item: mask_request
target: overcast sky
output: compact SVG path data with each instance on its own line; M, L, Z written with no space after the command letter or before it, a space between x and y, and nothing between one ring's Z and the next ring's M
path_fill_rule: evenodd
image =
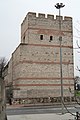
M75 27L77 27L80 31L79 27L80 22L80 0L0 0L0 57L5 57L6 59L10 59L12 53L19 44L20 43L21 31L21 26L20 26L24 18L28 12L32 12L41 13L58 15L58 11L54 6L57 2L66 4L65 5L65 7L61 9L61 15L65 16L69 16L73 17L73 25L74 35L73 33L75 47L77 47L76 44L77 39L79 43L79 38L75 37L76 36L80 37L78 36L80 35L76 32ZM76 51L80 51L79 49L77 50L75 50L76 57L74 58L75 64L75 66L80 66L79 64L80 62L80 54ZM78 75L79 75L79 72L75 70L75 74Z

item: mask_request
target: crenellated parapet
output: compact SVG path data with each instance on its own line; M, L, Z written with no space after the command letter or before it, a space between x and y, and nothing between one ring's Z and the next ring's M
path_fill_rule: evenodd
M32 43L36 44L34 43L39 44L51 44L47 42L49 42L49 38L52 38L52 36L54 41L56 39L57 41L57 36L59 36L59 17L57 14L56 16L49 14L45 15L47 14L38 13L38 14L33 12L29 12L24 19L21 25L21 42L24 43L29 43L34 44ZM72 35L72 18L67 16L60 16L61 24L61 32L62 36L66 36L69 37L67 36L71 37ZM41 35L45 38L42 38L46 41L42 41L42 42L38 39L42 36ZM55 42L54 43L55 45Z
M47 19L52 20L59 20L59 16L57 14L55 18L54 19L54 15L49 14L48 13L46 17L46 14L40 13L39 12L37 17L37 14L33 12L29 12L24 19L22 23L23 24L27 18L31 18L40 19L38 18L42 19L46 19L47 21ZM70 21L72 20L72 17L64 16L65 17L61 16L60 19L64 21L67 21L65 20Z

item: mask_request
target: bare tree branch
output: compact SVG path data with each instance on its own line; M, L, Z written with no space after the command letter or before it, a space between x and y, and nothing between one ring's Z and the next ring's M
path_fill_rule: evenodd
M79 49L80 47L78 43L78 39L76 42L77 45Z
M76 70L80 72L80 70L78 66L77 66Z
M74 27L76 30L78 35L80 35L80 30L75 27Z
M3 56L1 59L0 57L0 77L3 78L3 75L2 75L4 68L6 64L6 60Z

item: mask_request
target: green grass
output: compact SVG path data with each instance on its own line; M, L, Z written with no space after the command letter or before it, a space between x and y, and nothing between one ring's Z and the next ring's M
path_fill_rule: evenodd
M76 96L80 97L78 96L80 96L80 91L76 91Z

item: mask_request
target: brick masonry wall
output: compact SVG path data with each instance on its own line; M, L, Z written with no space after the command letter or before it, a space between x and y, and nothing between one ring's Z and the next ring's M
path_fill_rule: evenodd
M61 95L61 88L60 69L60 54L59 35L63 36L62 37L62 66L63 80L64 96L70 96L69 88L71 88L73 92L74 88L74 72L73 53L73 37L72 22L72 18L70 17L61 17L61 32L59 32L59 16L56 16L55 20L53 15L47 15L47 19L45 16L45 14L40 14L40 12L36 18L36 13L28 13L23 22L21 25L21 43L16 49L12 55L12 78L14 87L18 88L20 90L14 90L14 98L31 98L50 97L60 97ZM40 35L43 35L43 40L40 40ZM50 36L54 37L53 38L52 41L50 41Z
M50 46L30 45L29 45L24 44L20 45L20 62L18 59L17 65L15 61L13 72L14 76L13 81L14 81L14 85L18 88L20 88L20 90L18 90L14 93L14 97L24 97L22 98L29 97L43 97L42 93L43 95L44 93L44 97L48 96L60 96L61 81L60 80L60 67L59 56L60 58L59 52L59 48L58 46L56 51L56 48L54 46ZM72 49L70 48L66 48L66 50L63 46L64 51L63 53L64 57L63 62L63 79L64 91L64 96L68 96L69 94L69 88L70 86L73 91L74 87L74 85L73 74L74 76L73 69L73 60L70 54L71 54ZM58 88L56 89L55 90L55 85ZM30 93L29 95L29 91L31 91ZM54 91L53 93L50 91ZM69 52L66 52L67 50ZM56 56L55 54L56 52ZM66 53L66 56L65 54Z

